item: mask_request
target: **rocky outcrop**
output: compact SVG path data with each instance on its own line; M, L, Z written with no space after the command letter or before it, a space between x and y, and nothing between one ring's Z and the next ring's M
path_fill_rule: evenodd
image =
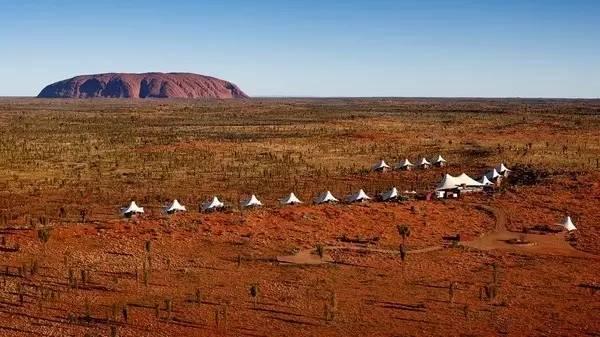
M41 91L38 97L43 98L94 98L98 97L111 98L214 98L218 99L249 98L246 94L233 83L213 77L189 73L145 73L141 74L123 73L106 73L108 74L85 75L78 76L48 85Z

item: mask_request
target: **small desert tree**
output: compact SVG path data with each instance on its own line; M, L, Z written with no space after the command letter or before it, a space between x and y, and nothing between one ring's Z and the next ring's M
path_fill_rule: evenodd
M129 309L127 304L125 304L122 309L122 313L123 321L126 323L128 323L129 315Z
M406 248L404 244L401 244L399 248L400 257L402 262L404 262L405 261L407 256L407 252Z
M202 293L200 288L196 288L195 293L195 301L197 305L201 304L202 300Z
M250 288L250 294L252 298L254 307L258 306L257 305L258 297L259 293L259 289L257 284L252 284Z
M399 224L395 227L397 227L398 234L402 237L403 245L404 245L407 238L410 237L411 233L410 227L407 225L403 224Z
M404 278L405 276L405 263L407 256L407 252L406 248L404 244L400 244L399 250L400 256L402 263L402 274Z
M454 303L455 294L456 284L455 282L450 282L448 290L449 296L449 301L450 303Z
M88 214L87 209L86 210L85 208L80 210L80 222L82 223L86 223Z
M165 300L165 309L167 313L167 320L171 320L172 319L173 303L172 299L169 298Z
M44 228L42 228L38 229L37 234L38 239L44 244L46 244L51 236L50 229L46 227Z
M47 254L46 253L46 245L49 240L51 235L50 229L51 228L46 227L38 229L37 234L37 236L39 240L42 244L43 251L43 255Z

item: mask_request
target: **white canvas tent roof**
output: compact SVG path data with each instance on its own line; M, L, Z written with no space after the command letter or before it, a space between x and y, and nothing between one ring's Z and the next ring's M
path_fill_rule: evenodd
M437 191L446 190L450 190L460 188L463 186L468 187L483 187L484 184L473 179L463 172L461 175L456 177L446 174L436 189Z
M496 169L495 167L494 169L486 174L486 176L488 179L488 180L492 181L499 177L500 175Z
M208 202L203 203L202 208L204 211L216 209L224 207L224 203L219 200L217 196L214 196L212 200Z
M255 207L262 206L262 204L253 193L250 198L242 203L242 206L245 207Z
M405 159L397 165L398 168L411 167L415 165L411 163L408 159Z
M440 155L438 155L437 159L433 162L436 163L446 163L447 161Z
M567 216L564 220L560 225L566 229L568 231L576 230L577 229L573 223L570 216Z
M371 200L371 197L370 197L365 193L363 189L360 189L358 192L348 197L347 200L349 202L357 202Z
M505 163L502 163L497 166L496 167L495 169L498 173L502 174L509 170L509 172L512 171L508 169L504 164Z
M477 181L469 176L465 173L462 173L461 175L457 177L459 181L459 185L464 185L468 187L480 187L484 186L483 183Z
M187 211L186 207L180 204L176 198L171 204L171 205L166 208L165 211L168 213L180 211Z
M129 214L140 213L144 213L144 211L143 207L139 207L136 203L135 201L131 201L130 205L122 211L124 215Z
M317 198L315 199L315 203L319 204L331 202L335 202L340 201L332 195L330 191L326 191Z
M373 170L380 170L390 168L390 166L389 165L385 163L385 162L382 158L377 164L373 166Z
M458 180L456 177L452 176L449 174L445 174L445 176L437 187L436 190L440 191L441 190L447 190L456 189L459 184L458 185Z
M494 183L490 181L487 177L487 176L484 175L483 177L478 181L482 184L487 186L494 185Z
M382 200L384 201L396 199L398 196L398 191L396 187L392 187L392 189L390 190L380 194Z
M419 163L418 165L421 166L426 165L430 165L432 164L428 161L427 160L427 159L423 157Z
M280 203L289 205L298 204L302 203L302 201L298 199L294 193L292 191L288 196L281 199L280 198Z

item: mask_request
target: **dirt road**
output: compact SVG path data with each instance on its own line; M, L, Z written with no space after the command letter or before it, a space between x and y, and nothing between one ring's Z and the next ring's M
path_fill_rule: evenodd
M470 241L461 242L462 246L468 247L480 250L492 250L496 249L507 250L511 250L525 253L555 255L600 259L600 257L595 255L577 250L570 245L565 238L566 233L562 232L554 234L523 234L511 232L506 229L509 220L505 211L500 208L486 205L474 204L474 207L486 211L495 218L495 229L474 240ZM280 256L276 258L279 263L289 264L317 265L334 262L333 258L326 252L336 250L343 250L364 251L380 253L399 254L398 250L382 249L369 247L362 245L347 245L345 246L325 246L325 252L322 258L317 255L316 250L312 248L301 250L294 255ZM408 251L407 253L412 254L425 253L443 249L443 246L432 246L426 248ZM528 243L522 244L508 243L512 239L520 239L524 239Z

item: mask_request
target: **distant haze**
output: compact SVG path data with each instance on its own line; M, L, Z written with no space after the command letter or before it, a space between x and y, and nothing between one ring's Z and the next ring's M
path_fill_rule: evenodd
M0 1L0 96L36 96L46 84L81 74L117 72L191 72L222 78L237 84L250 96L319 96L552 97L600 97L600 1L516 1L434 1L358 0L336 1L309 0L297 1L266 0L262 1L172 1L142 0L92 2L88 1L24 1Z

